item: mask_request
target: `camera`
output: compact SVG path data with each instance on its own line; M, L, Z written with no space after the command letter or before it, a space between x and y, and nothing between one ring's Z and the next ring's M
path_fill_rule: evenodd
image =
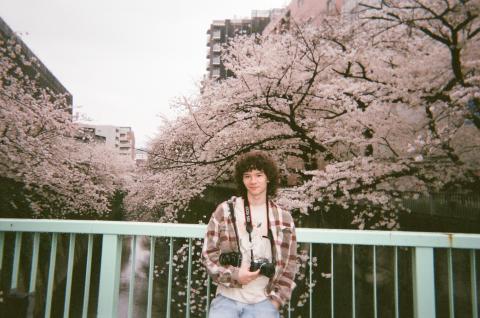
M220 254L219 259L220 264L224 266L229 265L237 267L240 267L242 260L242 256L240 253L236 252L231 252L229 253L224 253Z
M259 269L261 274L269 278L273 277L275 270L275 264L270 262L266 258L263 258L251 261L249 271L253 272ZM229 265L237 267L240 267L242 262L242 257L241 253L235 252L231 252L229 253L224 253L220 254L219 259L219 263L223 266Z
M275 264L270 262L266 259L261 259L255 260L250 263L250 269L249 269L251 272L256 271L260 268L260 274L261 274L269 278L272 278L275 272Z

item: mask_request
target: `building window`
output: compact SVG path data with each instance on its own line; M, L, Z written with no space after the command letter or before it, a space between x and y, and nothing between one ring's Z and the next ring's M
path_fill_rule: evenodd
M213 45L213 52L220 52L221 50L221 45L217 43Z
M220 68L214 68L212 71L212 77L220 77Z
M213 39L221 39L221 30L214 30L212 36Z
M212 58L212 64L215 65L220 65L220 57L218 56L216 56Z

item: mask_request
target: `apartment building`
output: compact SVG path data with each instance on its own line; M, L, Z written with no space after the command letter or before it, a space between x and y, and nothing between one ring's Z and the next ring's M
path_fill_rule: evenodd
M102 125L79 124L82 130L92 135L95 141L105 143L109 147L117 150L120 155L127 156L133 160L135 160L136 155L135 146L135 138L133 130L129 127L122 126Z
M0 43L5 46L9 40L13 40L15 44L20 46L21 54L25 56L26 60L35 62L28 65L21 63L17 63L24 73L32 77L37 77L37 83L42 87L47 88L56 94L61 94L65 95L68 105L70 105L69 111L72 115L72 107L73 99L72 95L44 64L12 29L8 25L0 16Z
M140 149L136 149L135 152L136 153L135 157L135 161L137 166L145 166L148 159L148 153L146 150Z
M271 21L264 29L263 34L280 31L283 29L289 29L291 23L300 24L308 23L319 26L325 16L329 16L342 14L347 17L350 16L355 18L355 10L358 6L359 0L292 0L282 15L278 15L271 19Z
M213 20L207 32L207 70L209 78L222 79L233 75L233 73L225 68L221 60L221 50L231 39L238 35L248 35L262 32L272 19L282 15L284 10L282 9L274 9L270 10L256 10L252 11L251 18L239 19Z

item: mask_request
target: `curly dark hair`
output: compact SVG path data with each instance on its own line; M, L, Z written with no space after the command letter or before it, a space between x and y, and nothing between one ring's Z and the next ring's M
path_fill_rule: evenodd
M263 171L266 175L268 180L267 189L267 195L274 195L278 189L279 183L279 171L277 166L275 162L266 154L262 152L258 151L253 151L242 155L239 157L235 165L235 170L234 174L236 186L238 191L241 196L247 196L247 190L243 182L243 177L244 173L249 171L256 170Z

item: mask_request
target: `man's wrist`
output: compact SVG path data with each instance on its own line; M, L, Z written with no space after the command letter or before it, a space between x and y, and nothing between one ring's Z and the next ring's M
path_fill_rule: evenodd
M277 310L280 310L281 306L280 302L278 302L278 301L274 299L270 299L271 303L274 305Z

